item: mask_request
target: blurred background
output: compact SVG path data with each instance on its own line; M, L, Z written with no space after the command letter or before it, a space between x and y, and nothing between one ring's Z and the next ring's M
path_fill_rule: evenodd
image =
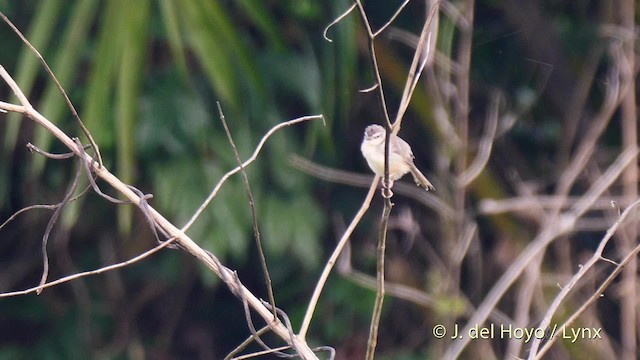
M359 150L365 126L384 121L377 92L360 92L374 84L365 29L357 10L326 31L331 43L323 38L325 27L352 4L347 1L208 0L0 1L0 10L19 28L50 65L100 148L106 166L122 180L153 196L149 203L178 227L185 224L221 177L237 164L215 106L219 101L242 159L248 158L266 131L278 123L305 115L323 114L327 122L309 121L277 132L247 171L277 303L298 329L320 271L346 226L362 203L372 176ZM435 63L424 72L399 134L412 145L417 164L437 188L429 194L415 187L408 176L396 185L387 250L387 280L397 288L385 300L378 345L378 359L438 359L452 340L432 337L434 324L461 325L545 222L550 209L566 210L580 198L624 149L637 145L635 89L638 11L632 1L442 1ZM166 250L123 269L77 280L30 295L0 299L0 359L148 358L161 359L221 359L249 335L242 305L214 275L185 252ZM91 192L68 205L54 227L48 245L51 280L129 259L157 244L143 215L135 207L110 203ZM522 277L496 307L492 322L524 321L527 326L537 325L559 288L592 253L617 214L609 200L624 208L637 198L637 167L635 161L567 235L555 242L534 262L533 277ZM376 245L382 202L378 192L371 207L351 237L351 263L333 272L323 293L307 338L312 346L329 345L337 349L339 359L363 359L375 293L369 287L375 276ZM49 152L65 152L64 147L42 128L16 114L0 114L0 223L27 205L60 203L74 176L77 164L72 160L50 160L26 150L28 141ZM254 241L247 195L240 175L231 178L188 233L199 245L217 255L258 297L268 298ZM636 263L583 318L592 327L602 327L606 340L556 345L550 358L584 358L589 355L635 358L637 337ZM64 100L38 60L6 23L0 23L0 60L39 112L72 136L84 138ZM25 212L0 229L0 293L37 286L42 272L41 240L53 211L40 209ZM428 7L423 0L412 1L375 43L389 114L394 117ZM503 339L472 342L466 356L487 358L526 354L526 348ZM612 268L603 266L589 276L561 310L558 321L566 319ZM364 1L369 21L376 30L391 18L403 1ZM617 262L634 244L638 225L634 222L606 250ZM565 194L556 187L578 151L589 145L591 149ZM17 101L4 81L0 86L0 101ZM315 164L342 171L329 178ZM530 284L530 296L522 300L523 286ZM477 172L466 171L479 159ZM292 160L293 154L313 163ZM102 191L117 196L105 184Z

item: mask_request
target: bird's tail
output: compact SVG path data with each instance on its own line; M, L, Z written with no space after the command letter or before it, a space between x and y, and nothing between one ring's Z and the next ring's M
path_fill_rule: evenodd
M411 173L417 185L420 186L424 187L427 191L430 190L435 190L435 188L427 178L418 170L416 166L412 164L410 168Z

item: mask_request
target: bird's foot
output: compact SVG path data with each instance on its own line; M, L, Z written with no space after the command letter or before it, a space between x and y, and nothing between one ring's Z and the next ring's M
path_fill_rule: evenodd
M388 188L385 184L384 179L381 179L382 188L381 189L381 193L384 199L389 199L394 195L391 189L393 185L393 181L391 180L389 180Z

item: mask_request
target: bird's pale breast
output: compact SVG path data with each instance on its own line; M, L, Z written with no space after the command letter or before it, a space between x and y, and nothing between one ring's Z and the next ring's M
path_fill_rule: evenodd
M362 143L361 150L369 166L377 176L384 176L384 144L374 145L367 142ZM391 180L397 180L410 171L410 167L409 166L400 155L390 152L389 156L389 176Z

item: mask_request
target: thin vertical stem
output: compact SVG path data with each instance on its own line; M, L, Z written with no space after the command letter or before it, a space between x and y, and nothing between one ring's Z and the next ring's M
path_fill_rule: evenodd
M277 315L276 311L275 298L272 286L272 282L269 273L263 248L257 220L257 216L255 206L255 202L248 178L238 151L230 131L220 104L218 101L217 106L222 124L235 156L240 168L245 187L247 193L252 220L252 225L254 232L254 237L259 256L267 290L270 304L272 308L274 317L274 321L277 320Z
M457 130L458 137L461 141L461 146L459 152L454 160L454 166L457 177L464 174L467 168L468 134L468 127L470 80L470 73L472 46L472 42L474 11L474 0L467 0L465 3L464 15L465 21L469 26L461 29L460 49L457 61L460 71L457 75L456 84L458 95L455 110L454 125ZM452 233L453 237L452 241L448 243L449 248L444 250L449 253L453 253L451 249L456 247L458 242L463 238L464 234L465 222L466 190L467 186L463 184L455 184L453 198L455 215ZM459 275L459 268L455 267L452 271L452 279L457 282ZM450 284L452 290L458 288L457 283Z
M620 325L622 348L621 359L635 359L637 355L637 303L636 299L637 293L637 261L635 256L623 272L623 288L621 302ZM630 86L623 98L621 104L622 137L624 149L636 147L638 142L637 135L637 115L636 92L634 86ZM620 21L625 35L621 53L630 71L626 72L626 76L633 77L634 61L635 56L634 49L635 39L627 34L634 34L635 22L634 18L635 10L634 0L621 0L619 7ZM632 163L625 170L622 175L624 199L631 202L638 198L637 182L638 178L638 168L636 163ZM638 234L636 216L631 216L631 221L625 226L620 237L622 251L625 255L632 250ZM633 82L632 78L626 80Z
M386 242L388 223L389 218L393 204L391 202L390 198L386 198L380 225L379 238L377 249L377 286L376 297L373 310L366 355L365 359L370 360L374 360L380 321L384 299L385 291L385 258Z

